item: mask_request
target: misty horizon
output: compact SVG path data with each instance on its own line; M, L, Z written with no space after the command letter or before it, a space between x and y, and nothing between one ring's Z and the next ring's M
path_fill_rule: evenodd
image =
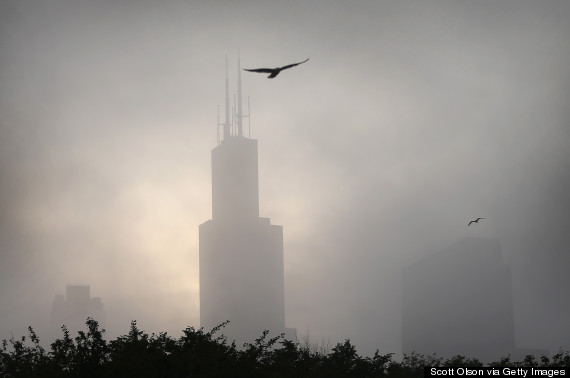
M27 325L47 333L54 296L63 294L67 284L85 283L104 305L109 338L126 332L132 319L148 332L165 331L176 336L187 326L199 326L198 225L212 218L211 150L216 147L217 108L223 114L226 54L231 94L235 93L238 50L242 67L277 67L288 62L310 61L267 80L266 75L242 74L243 94L251 99L251 138L259 141L259 215L283 227L285 324L316 341L350 339L362 354L402 352L402 270L470 237L500 241L503 259L512 276L515 344L521 348L568 349L570 239L570 111L568 107L570 53L568 20L570 3L522 1L360 2L353 4L314 2L289 5L251 1L204 4L191 1L127 1L122 3L58 0L51 2L9 0L0 5L0 339L27 334ZM468 226L478 216L486 219Z

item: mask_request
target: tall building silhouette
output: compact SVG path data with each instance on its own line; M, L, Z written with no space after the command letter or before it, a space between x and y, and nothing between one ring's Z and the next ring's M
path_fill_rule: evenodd
M402 335L403 353L410 353L414 351L425 354L436 353L441 356L448 357L460 354L470 357L475 357L488 362L510 354L515 360L524 358L526 354L547 354L546 350L518 348L515 343L513 292L510 267L503 262L500 240L477 238L465 238L436 254L425 258L403 269L402 314Z
M269 330L273 336L285 332L288 339L295 338L295 331L285 328L283 241L283 227L271 224L268 218L259 217L258 162L257 140L244 136L242 120L247 116L242 113L241 79L240 65L238 59L238 79L237 104L230 120L229 93L226 61L226 80L225 123L218 122L218 146L212 150L212 218L199 226L200 302L200 316L201 326L208 330L227 320L231 322L221 332L227 336L229 341L236 340L238 347L244 342L253 342L265 330ZM219 131L219 126L223 126L223 135Z
M100 328L104 327L105 319L105 314L102 301L100 297L90 297L90 285L67 285L66 290L66 296L62 295L56 295L51 316L51 332L54 337L62 337L61 328L63 324L72 334L80 330L86 331L86 321L89 316L99 322Z

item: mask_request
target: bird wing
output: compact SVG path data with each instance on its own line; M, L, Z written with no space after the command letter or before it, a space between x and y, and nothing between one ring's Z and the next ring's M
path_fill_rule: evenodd
M252 72L267 73L272 73L274 69L267 68L249 69L245 69L244 67L244 70Z
M282 67L280 67L280 70L288 69L306 62L310 59L308 57L307 59L301 62L287 65Z
M472 220L472 222L471 220L468 224L468 226L471 226L469 225L473 223L476 222Z

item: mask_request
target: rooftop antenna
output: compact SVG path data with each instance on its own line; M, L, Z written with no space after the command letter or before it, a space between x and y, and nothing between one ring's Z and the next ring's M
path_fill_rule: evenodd
M250 98L248 95L248 116L247 114L248 120L248 138L252 139L251 138L251 128L250 107Z
M220 137L219 126L221 125L220 122L220 118L219 105L218 107L217 124L217 143L219 146L220 142Z
M234 93L233 97L233 101L232 114L232 129L233 135L236 135L237 121L237 113L236 100L236 96Z
M242 120L243 116L242 109L241 85L241 79L240 54L238 49L238 64L237 68L238 72L238 86L237 93L238 91L237 98L238 96L237 114L237 118L238 136L242 136Z
M237 68L238 72L238 78L237 101L237 113L236 118L237 122L238 134L239 136L243 136L243 118L249 118L249 96L248 99L248 114L244 116L242 109L242 95L241 72L241 60L240 55L238 50L238 64Z
M224 128L224 132L223 135L224 139L226 139L230 137L230 122L229 95L229 91L228 70L228 63L227 54L226 57L226 87L225 108L225 123L223 124Z

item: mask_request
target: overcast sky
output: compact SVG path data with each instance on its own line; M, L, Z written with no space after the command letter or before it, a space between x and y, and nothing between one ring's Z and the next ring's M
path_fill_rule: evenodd
M251 137L259 141L260 215L284 227L286 323L316 341L327 339L333 344L349 337L363 353L400 352L401 268L469 236L498 238L513 274L516 342L518 346L552 349L568 345L567 319L570 315L570 103L570 2L564 1L181 1L1 0L0 11L0 338L25 334L25 326L46 327L55 294L64 294L66 283L89 283L92 295L103 297L111 337L126 332L132 318L146 331L167 331L175 336L188 325L199 326L198 225L211 218L210 150L216 146L217 111L224 103L226 54L229 61L230 91L235 91L238 50L243 68L270 67L311 59L269 81L264 75L243 72L243 92L251 101ZM465 227L474 217L487 217L475 227Z

